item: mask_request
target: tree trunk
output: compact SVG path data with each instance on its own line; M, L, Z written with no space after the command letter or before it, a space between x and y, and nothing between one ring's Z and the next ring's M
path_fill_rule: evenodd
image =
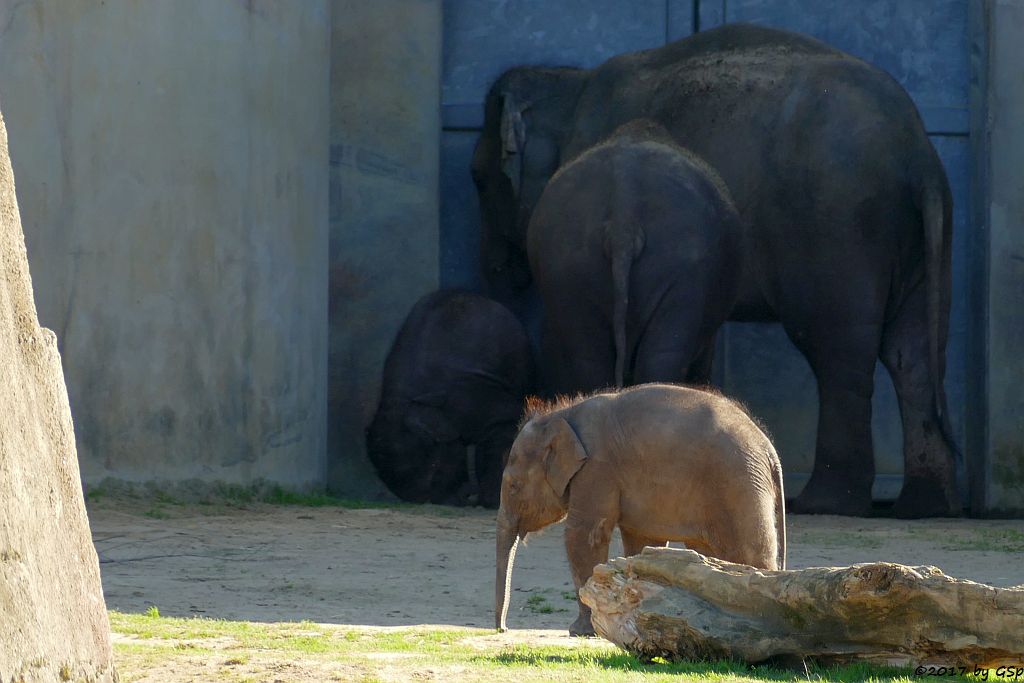
M618 558L596 568L580 597L593 611L593 624L600 635L642 658L703 659L735 659L753 663L769 660L786 664L809 658L827 664L860 661L898 665L965 666L1019 664L1024 661L1024 587L1002 589L946 576L934 566L913 567L883 562L848 567L769 571L706 557L688 549L646 548L638 557Z

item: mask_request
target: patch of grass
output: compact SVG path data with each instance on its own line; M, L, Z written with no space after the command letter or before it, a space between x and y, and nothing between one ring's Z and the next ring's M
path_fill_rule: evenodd
M568 612L569 610L560 607L556 608L549 603L545 595L538 594L534 594L527 598L526 607L531 612L543 614L550 614L556 612Z
M263 505L362 510L370 509L395 510L446 517L456 517L468 514L467 509L427 504L419 504L396 501L368 501L334 496L323 492L298 492L287 490L279 485L261 481L247 486L220 483L192 482L175 482L164 485L154 483L136 484L107 479L99 485L91 486L86 493L86 498L91 506L128 508L137 510L137 514L156 519L166 519L179 514L168 509L194 507L201 514L220 514L226 508L245 509L255 505Z
M973 529L970 536L961 536L954 534L943 534L931 533L930 536L933 540L938 541L944 550L979 551L1015 553L1024 552L1024 532L1008 528L1001 529Z
M808 546L816 546L824 548L848 548L877 549L883 546L883 540L877 537L856 532L828 533L813 531L805 531L794 535L790 542Z
M144 670L169 669L183 671L197 661L217 660L225 667L246 665L245 675L257 680L288 667L314 667L319 676L305 680L375 680L379 671L388 680L411 680L424 677L445 680L527 683L535 681L661 681L679 683L778 681L792 683L836 681L840 683L870 682L919 683L910 670L862 665L842 667L809 666L804 671L729 662L645 662L602 641L590 641L572 646L509 645L490 630L422 626L403 628L347 627L317 624L309 622L270 624L197 618L181 619L111 612L112 630L123 637L114 644L123 681L136 680ZM929 677L928 681L953 680Z
M526 606L528 610L535 613L548 614L552 613L554 611L553 607L549 604L544 596L540 595L531 595L526 602Z
M562 597L566 600L575 602L577 598L577 594L576 591L562 591Z
M161 616L158 608L156 605L152 605L147 608L143 614L144 617L155 619Z

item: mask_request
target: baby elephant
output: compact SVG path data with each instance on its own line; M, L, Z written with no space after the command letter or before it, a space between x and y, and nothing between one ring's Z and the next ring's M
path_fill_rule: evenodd
M443 290L423 297L413 308L402 327L385 363L380 405L367 434L367 454L384 482L393 493L407 501L462 505L472 501L491 508L497 507L504 460L515 435L525 396L531 390L534 373L532 353L527 335L519 321L503 306L480 295L457 290Z
M716 393L677 385L650 384L547 404L530 401L525 420L512 446L502 483L496 546L496 629L505 630L513 559L519 538L566 518L565 543L577 594L597 564L606 562L612 530L619 526L626 556L639 553L642 548L679 540L702 554L766 569L784 569L786 549L782 467L771 441L738 404ZM590 609L578 601L579 616L569 629L571 635L593 635Z

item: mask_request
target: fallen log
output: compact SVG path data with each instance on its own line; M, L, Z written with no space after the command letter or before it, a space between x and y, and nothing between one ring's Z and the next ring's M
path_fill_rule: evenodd
M933 566L909 566L882 562L850 566L770 571L702 556L694 551L669 548L645 548L639 556L615 559L595 568L592 578L580 591L581 600L593 610L592 621L598 634L643 659L659 658L704 660L731 659L754 663L769 660L786 665L809 660L825 664L864 662L893 665L964 667L1019 665L1024 662L1024 586L1004 589L950 577Z

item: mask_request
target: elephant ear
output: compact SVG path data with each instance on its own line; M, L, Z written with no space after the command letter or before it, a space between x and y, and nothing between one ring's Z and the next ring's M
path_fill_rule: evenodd
M545 477L551 487L559 497L563 496L571 480L587 460L587 452L571 425L565 420L561 418L553 418L547 427L546 435L548 447L544 462Z
M510 92L506 91L503 95L503 108L500 123L500 134L502 142L501 167L503 172L511 181L514 195L518 196L520 192L522 176L522 159L525 142L525 126L522 116L523 111L528 108L528 104L520 104Z

